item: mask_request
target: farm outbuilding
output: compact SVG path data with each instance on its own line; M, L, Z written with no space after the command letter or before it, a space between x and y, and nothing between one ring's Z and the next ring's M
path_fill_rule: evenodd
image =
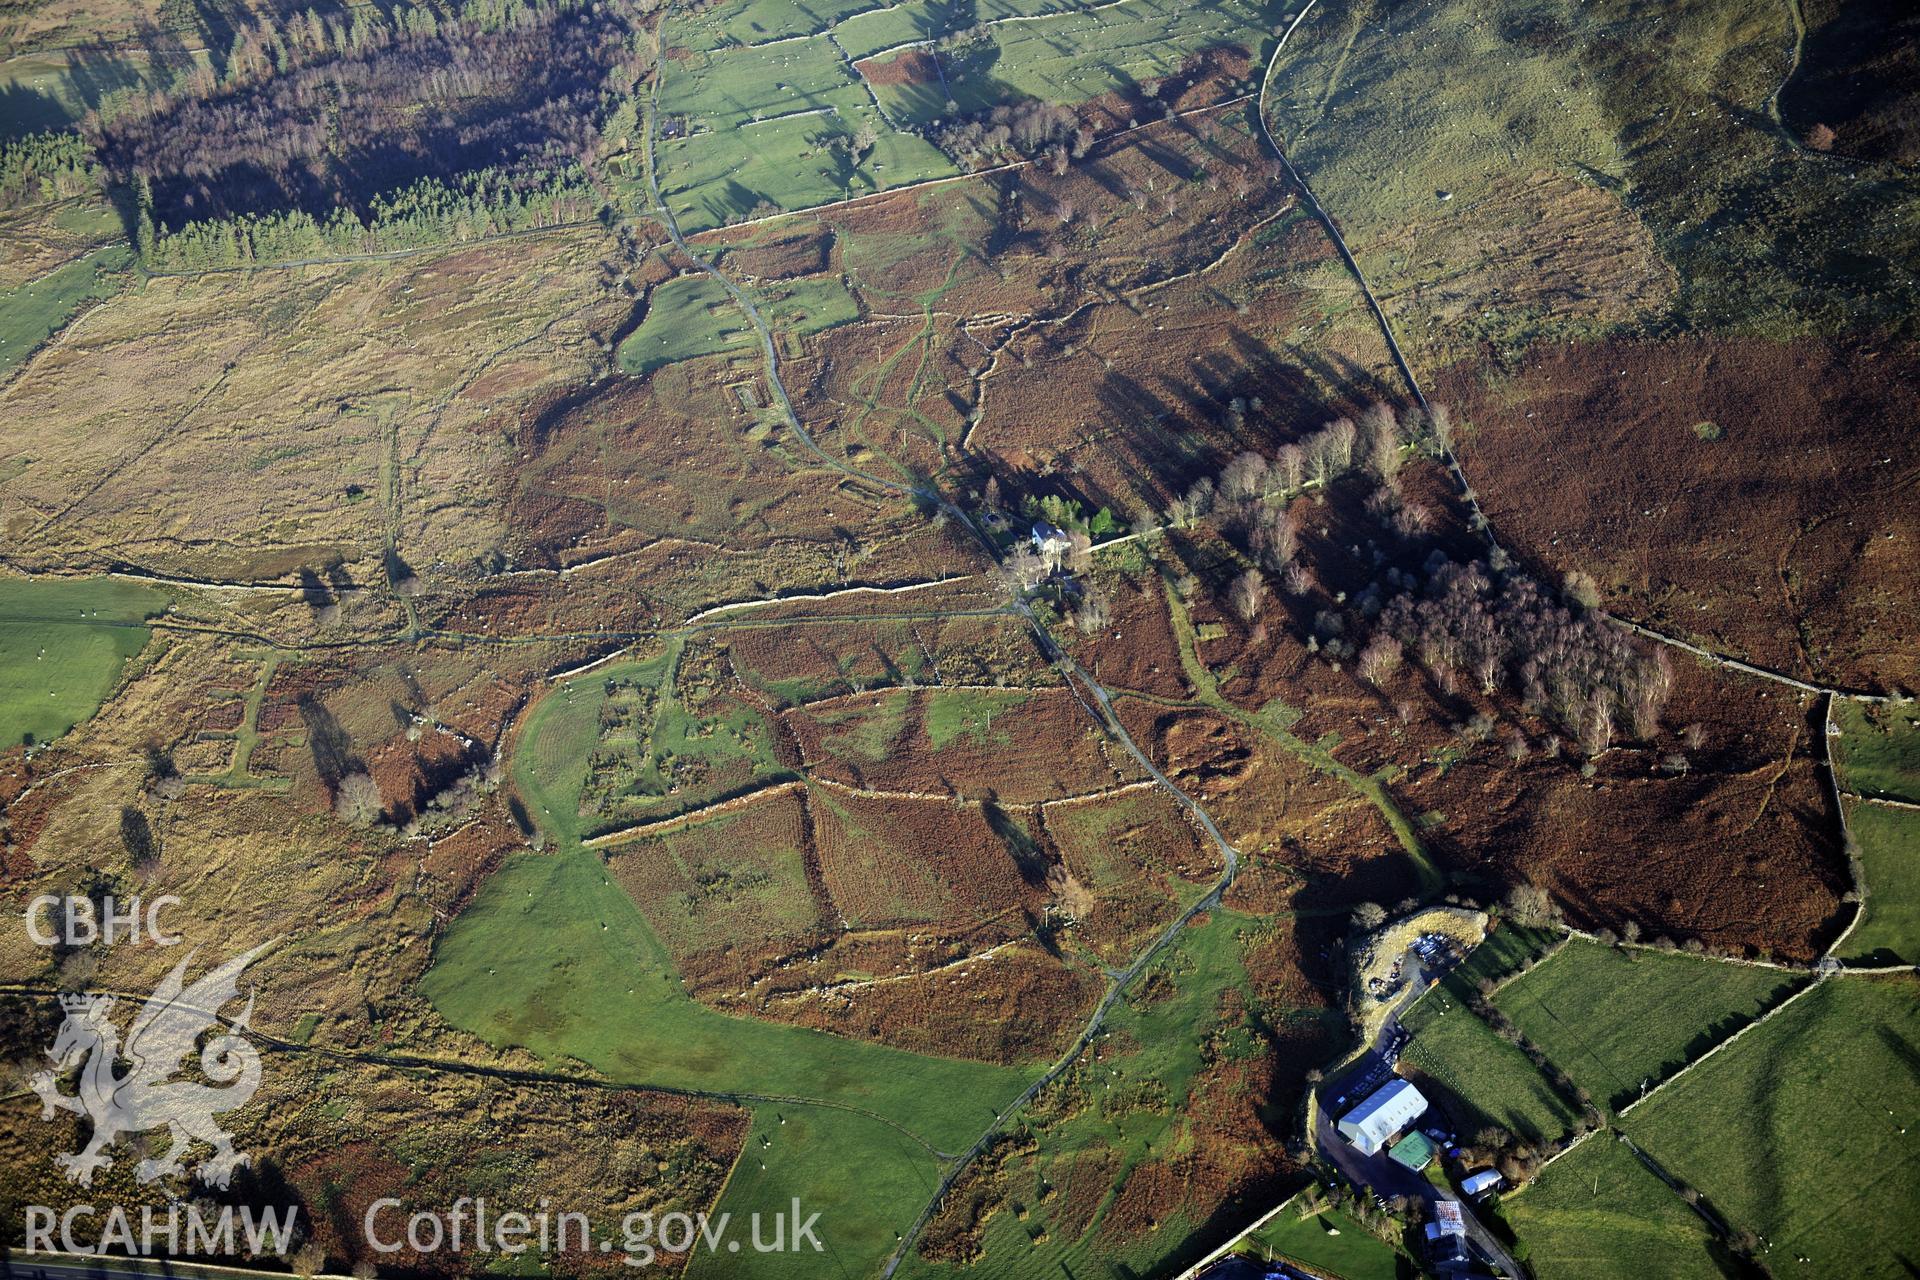
M1389 1149L1389 1158L1411 1170L1417 1172L1425 1168L1432 1159L1435 1152L1434 1144L1422 1133L1415 1131L1407 1134Z
M1395 1079L1375 1091L1339 1120L1337 1127L1342 1136L1367 1155L1376 1154L1393 1135L1403 1130L1427 1110L1428 1102L1411 1083L1403 1079Z
M1498 1172L1492 1169L1485 1169L1467 1176L1460 1184L1462 1192L1469 1197L1477 1199L1497 1191L1504 1185L1504 1180Z

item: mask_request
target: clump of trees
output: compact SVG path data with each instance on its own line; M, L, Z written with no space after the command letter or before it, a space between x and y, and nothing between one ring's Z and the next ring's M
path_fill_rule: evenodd
M1071 108L1032 98L1015 103L997 105L987 112L938 125L932 128L929 139L964 168L974 168L1004 159L1010 154L1029 159L1044 159L1056 174L1065 173L1071 159L1083 158L1094 137Z
M1623 726L1636 738L1650 738L1673 685L1673 673L1664 653L1640 644L1590 610L1556 596L1529 575L1513 568L1501 573L1480 562L1458 563L1437 550L1427 562L1424 586L1393 599L1381 612L1380 631L1412 653L1444 690L1452 691L1464 679L1476 682L1483 693L1514 693L1529 711L1560 724L1591 757L1606 750Z
M485 797L497 791L504 776L498 761L488 760L473 763L446 785L415 805L415 811L398 830L402 838L431 837L445 833L470 819L479 809ZM340 821L358 830L392 831L386 820L385 803L374 779L362 768L342 776L335 790L334 813Z
M1356 419L1339 416L1304 438L1281 447L1271 458L1251 449L1235 454L1216 475L1200 477L1168 507L1168 521L1183 526L1208 518L1229 535L1237 537L1255 566L1231 582L1226 606L1245 623L1253 624L1267 596L1266 574L1277 575L1284 593L1304 597L1315 586L1312 572L1296 561L1299 537L1283 502L1301 493L1323 489L1341 475L1359 468L1374 476L1396 505L1414 513L1419 510L1398 500L1396 485L1407 447L1422 440L1424 420L1414 411L1402 415L1386 404L1372 404ZM1259 403L1234 400L1228 413L1237 430ZM1385 675L1391 656L1377 649L1370 664L1370 679ZM1334 656L1346 656L1352 647L1328 628ZM1424 530L1425 512L1411 523Z
M1202 476L1169 506L1169 521L1183 525L1213 514L1224 527L1252 531L1258 527L1262 510L1272 500L1324 487L1348 471L1365 470L1387 488L1394 488L1408 448L1430 438L1427 420L1415 410L1399 412L1386 403L1369 404L1358 421L1348 417L1337 417L1312 434L1279 448L1271 458L1251 449L1233 456L1216 476ZM1291 546L1267 568L1277 572L1291 557ZM1245 405L1236 400L1230 415L1244 422Z
M264 218L298 209L324 227L341 208L372 219L380 192L401 200L425 177L457 190L471 172L486 170L495 188L505 181L533 190L591 155L598 129L636 82L643 57L618 12L561 2L534 8L518 0L490 0L461 17L434 19L426 10L408 9L390 24L356 10L356 26L338 30L310 14L281 30L244 32L229 59L227 86L174 97L158 96L93 126L95 143L116 181L143 184L147 214L161 227L247 215Z
M485 797L498 790L504 774L497 760L476 763L419 806L416 813L400 830L403 838L440 835L466 822L478 811Z
M102 176L91 146L80 134L69 131L46 131L0 143L0 208L10 208L75 196L96 189Z
M155 224L143 184L137 187L137 244L146 265L156 271L190 271L255 263L385 251L475 239L517 230L579 221L590 217L596 200L582 170L574 165L551 175L517 176L491 168L469 173L445 182L430 177L373 200L364 218L342 207L321 219L301 210L191 221L172 231Z
M1308 647L1338 661L1357 654L1358 674L1377 686L1390 678L1410 654L1449 694L1470 680L1485 694L1507 693L1597 756L1624 734L1642 740L1652 737L1674 681L1666 654L1609 625L1597 611L1599 589L1583 574L1570 575L1564 591L1555 592L1492 550L1485 559L1462 563L1434 548L1417 570L1406 567L1430 541L1431 514L1400 492L1400 469L1415 453L1444 459L1450 446L1452 419L1439 405L1428 414L1375 402L1354 418L1339 417L1269 457L1250 449L1231 458L1216 475L1201 477L1168 510L1172 524L1208 519L1239 540L1255 566L1230 581L1224 605L1245 623L1253 624L1266 598L1266 574L1275 574L1285 595L1302 600L1315 590L1314 573L1297 559L1298 539L1281 500L1325 488L1344 473L1363 472L1376 483L1364 506L1395 535L1395 548L1372 548L1379 576L1350 600L1343 591L1314 615ZM1476 740L1490 740L1496 725L1483 715L1467 726ZM1349 637L1355 615L1374 624L1363 644ZM1508 741L1509 752L1522 759L1531 748L1522 736ZM1247 406L1236 400L1232 413L1243 422Z
M1545 889L1532 883L1523 883L1514 886L1507 895L1504 904L1508 917L1521 927L1539 929L1558 923L1560 915L1557 907Z

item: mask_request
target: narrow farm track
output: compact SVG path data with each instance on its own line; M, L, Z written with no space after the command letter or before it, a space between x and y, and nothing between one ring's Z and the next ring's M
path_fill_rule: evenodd
M1100 1032L1131 984L1179 935L1196 916L1215 908L1238 872L1239 854L1204 807L1157 767L1115 714L1109 691L1058 645L1025 600L1013 591L1011 608L1026 621L1041 649L1083 706L1141 766L1151 780L1194 818L1214 844L1222 859L1222 871L1211 889L1162 930L1127 967L1112 975L1107 991L1070 1047L1050 1068L996 1115L970 1148L952 1161L930 1200L900 1240L882 1275L891 1278L959 1177L980 1156L1015 1115L1070 1068ZM996 566L1000 558L994 543L969 516L938 491L870 475L825 452L801 424L780 373L778 348L766 319L745 291L690 247L660 189L655 158L659 92L668 62L662 57L665 16L654 27L655 74L651 83L644 155L646 180L656 213L674 244L696 267L717 281L748 317L762 349L770 392L786 426L816 456L847 477L912 499L968 531Z

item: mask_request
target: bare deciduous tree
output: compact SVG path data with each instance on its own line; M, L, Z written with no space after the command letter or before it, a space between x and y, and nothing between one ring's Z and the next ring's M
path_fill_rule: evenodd
M1265 459L1254 451L1245 451L1232 458L1222 471L1219 482L1219 492L1228 499L1243 502L1259 496L1266 486L1268 465Z
M1590 758L1597 757L1607 750L1611 743L1615 727L1611 702L1604 690L1594 689L1581 722L1581 744L1583 752Z
M1362 678L1377 686L1394 672L1402 661L1402 648L1398 641L1383 632L1374 636L1363 649L1357 662L1357 670Z
M1285 487L1289 490L1297 490L1303 482L1306 471L1306 462L1305 451L1299 443L1284 445L1277 451L1274 464L1275 471L1284 479Z
M1383 404L1375 404L1362 416L1361 427L1362 435L1361 444L1363 465L1384 484L1390 488L1396 483L1403 456L1400 450L1400 428L1391 408Z
M1271 572L1281 571L1291 563L1297 550L1297 534L1285 511L1279 507L1259 507L1249 536L1251 550L1263 568Z
M378 788L371 776L362 770L342 777L336 792L334 809L336 816L350 826L361 829L371 827L381 816L383 804Z
M1019 546L1009 553L1003 565L1003 571L1010 584L1017 590L1030 590L1046 578L1050 568L1039 553L1027 546Z
M1515 923L1526 928L1543 928L1553 923L1557 913L1551 898L1544 889L1530 883L1523 883L1513 887L1506 896L1505 903L1508 914Z
M1343 471L1352 465L1358 432L1355 423L1350 419L1342 417L1328 424L1323 430L1322 435L1332 468L1336 472Z
M1244 622L1251 623L1257 618L1265 602L1267 590L1264 579L1256 570L1248 569L1234 578L1229 588L1228 598L1229 608Z
M1110 621L1110 609L1105 595L1089 587L1082 596L1072 615L1073 624L1081 633L1091 635L1103 629Z
M1077 574L1086 572L1091 566L1092 541L1087 533L1077 530L1068 533L1068 546L1066 554L1066 563L1070 570Z

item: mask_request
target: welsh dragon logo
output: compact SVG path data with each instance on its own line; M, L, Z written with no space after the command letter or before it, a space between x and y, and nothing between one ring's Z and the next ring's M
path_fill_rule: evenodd
M142 1184L186 1172L181 1159L196 1140L214 1149L193 1171L202 1182L226 1189L235 1169L250 1164L250 1156L233 1151L232 1136L217 1125L213 1116L239 1108L255 1094L261 1079L260 1055L244 1037L254 1008L251 991L241 1015L223 1024L218 1011L236 998L239 975L268 946L262 946L218 966L187 987L183 981L192 953L160 983L131 1024L124 1046L110 1015L117 1001L113 995L61 995L66 1017L49 1052L56 1068L36 1074L29 1083L42 1100L44 1120L63 1110L91 1120L91 1139L80 1152L56 1157L68 1179L89 1187L95 1171L113 1163L106 1151L123 1135L167 1129L170 1142L165 1154L141 1160L135 1174ZM174 1078L205 1032L222 1027L199 1051L200 1070L213 1085ZM58 1080L78 1066L78 1094L61 1093ZM116 1070L122 1058L130 1065L124 1075Z

